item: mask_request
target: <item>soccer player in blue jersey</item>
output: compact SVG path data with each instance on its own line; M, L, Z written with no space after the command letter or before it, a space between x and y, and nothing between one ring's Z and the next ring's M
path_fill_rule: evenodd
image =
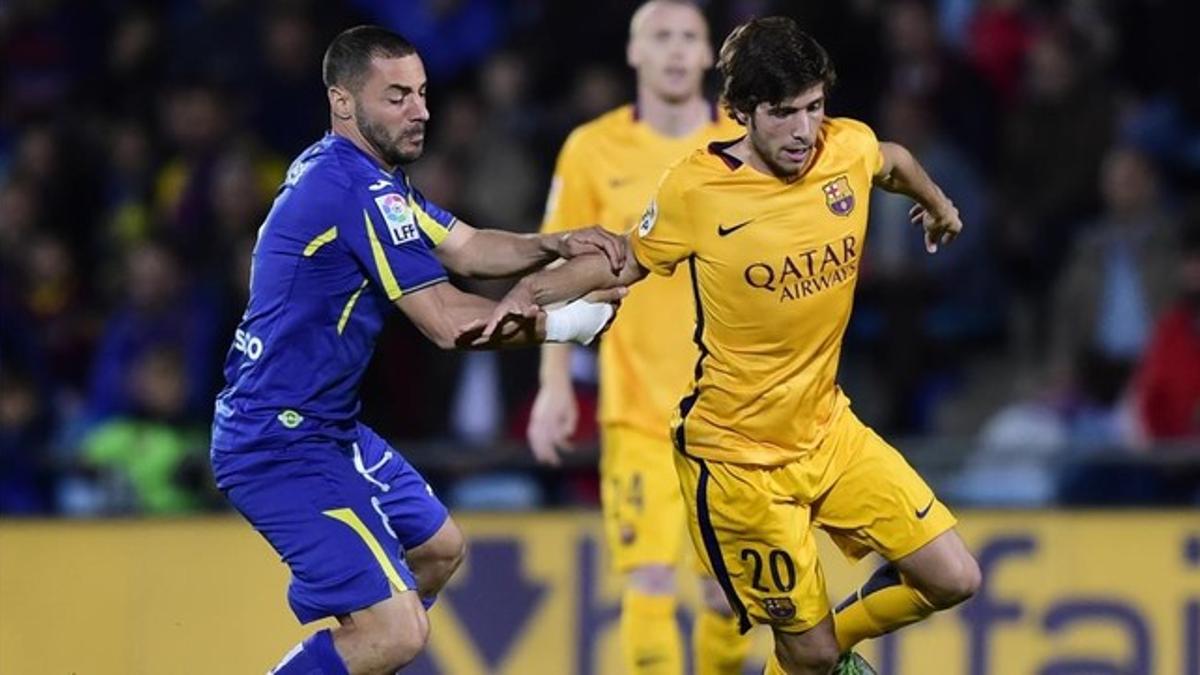
M420 157L427 120L426 78L421 58L403 37L378 27L361 26L338 35L325 53L323 73L331 109L331 132L303 152L292 164L255 243L250 283L250 298L225 364L226 385L216 400L211 457L218 487L292 569L288 603L301 622L336 616L340 626L317 632L287 654L272 673L292 675L393 673L417 657L429 633L425 609L462 559L464 538L419 473L380 437L358 421L357 388L386 315L396 306L441 348L465 346L478 335L496 303L460 291L447 282L447 271L480 278L519 275L558 259L589 253L605 254L617 269L625 262L619 240L597 228L555 236L523 235L473 228L422 197L400 167ZM606 324L614 311L608 303L578 300L559 309L515 319L485 346L498 347L552 341L589 342Z

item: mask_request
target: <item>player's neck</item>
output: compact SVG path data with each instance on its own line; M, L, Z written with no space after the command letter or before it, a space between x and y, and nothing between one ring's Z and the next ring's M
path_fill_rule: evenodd
M394 173L397 166L388 164L376 149L361 133L353 121L346 121L333 118L331 122L331 129L332 133L347 139L361 151L369 156L375 164L388 173Z
M793 183L804 177L814 164L817 153L816 147L810 151L803 164L795 174L779 174L774 169L756 150L748 134L736 143L724 149L723 152L745 164L756 171L779 180L785 183Z
M689 136L711 120L711 105L699 92L694 96L679 102L667 101L639 86L637 105L640 120L661 135L674 138Z

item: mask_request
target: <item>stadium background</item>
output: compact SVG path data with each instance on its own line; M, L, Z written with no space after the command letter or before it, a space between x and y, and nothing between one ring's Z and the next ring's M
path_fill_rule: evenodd
M207 474L205 434L222 358L243 305L249 246L287 162L328 124L318 65L324 44L344 27L370 21L398 29L418 44L431 78L431 139L411 174L428 196L478 226L536 230L554 154L570 128L630 98L633 78L622 62L630 1L466 0L311 2L9 0L0 8L0 674L261 672L302 633L283 603L285 570L255 533L226 511ZM882 674L1200 675L1200 144L1200 92L1186 1L858 0L842 3L732 0L705 3L716 43L744 17L777 13L796 15L831 52L840 73L830 112L861 118L912 149L961 208L969 234L935 258L924 257L897 200L873 198L870 240L841 377L861 416L897 444L962 515L964 534L986 569L985 591L962 609L871 647ZM414 673L615 673L616 582L603 573L594 464L585 450L562 472L534 468L521 439L536 383L536 352L460 355L440 352L398 317L383 335L363 392L366 420L406 452L459 514L475 546L435 614L432 646ZM835 554L826 556L836 594L856 586L869 568L847 569ZM576 363L581 400L594 401L591 362ZM595 426L583 424L581 446L594 447ZM469 287L498 296L503 283Z

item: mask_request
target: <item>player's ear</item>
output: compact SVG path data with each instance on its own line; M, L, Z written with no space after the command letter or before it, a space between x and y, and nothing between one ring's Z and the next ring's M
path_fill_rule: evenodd
M353 98L350 92L337 85L329 87L327 91L331 112L334 117L341 120L347 120L352 119L354 109Z
M636 39L631 37L627 44L626 52L627 64L631 68L636 69L639 67L641 60L641 54L636 43Z

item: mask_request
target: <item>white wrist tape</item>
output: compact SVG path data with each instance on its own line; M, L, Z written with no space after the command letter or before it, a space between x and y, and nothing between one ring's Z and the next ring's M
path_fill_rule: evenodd
M573 342L584 345L588 344L602 331L614 314L613 305L606 303L594 303L582 300L576 300L564 306L547 312L546 321L546 342Z

